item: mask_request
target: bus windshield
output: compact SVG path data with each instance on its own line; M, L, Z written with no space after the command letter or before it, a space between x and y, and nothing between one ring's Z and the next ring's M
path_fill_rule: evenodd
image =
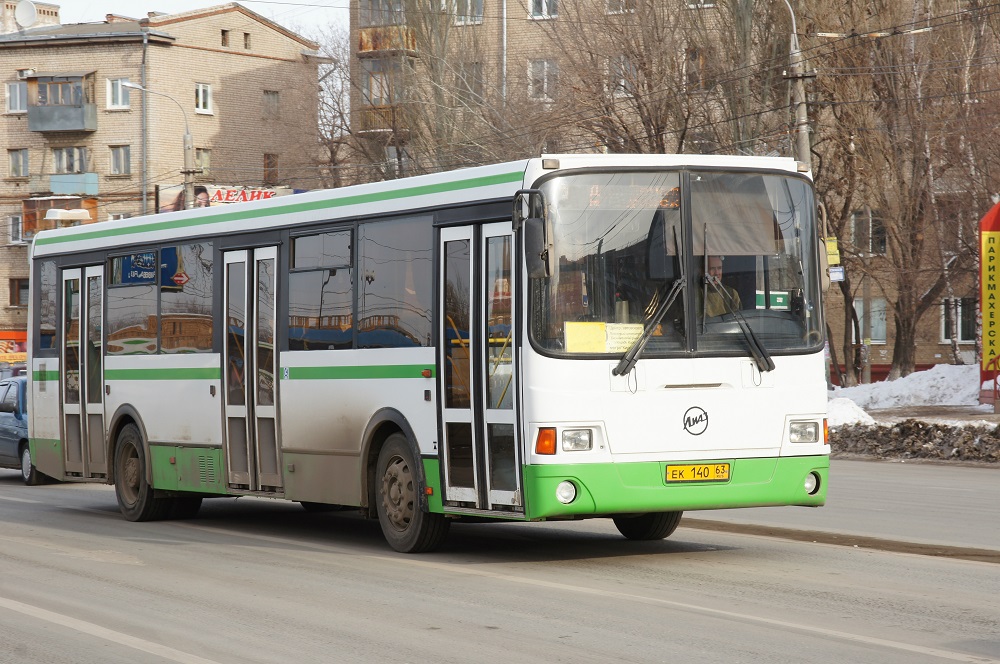
M554 177L539 186L545 196L551 275L531 280L529 315L532 341L541 351L556 355L623 355L641 338L643 357L690 355L764 355L815 352L823 340L812 185L804 178L767 172L671 171L588 172Z

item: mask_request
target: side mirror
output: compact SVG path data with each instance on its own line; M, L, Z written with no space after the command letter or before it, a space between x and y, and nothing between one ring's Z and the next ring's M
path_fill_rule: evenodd
M545 235L545 221L537 216L523 220L523 229L525 253L525 262L529 278L548 278L551 274L550 255Z
M15 413L15 408L13 404L6 402L0 402L0 412Z

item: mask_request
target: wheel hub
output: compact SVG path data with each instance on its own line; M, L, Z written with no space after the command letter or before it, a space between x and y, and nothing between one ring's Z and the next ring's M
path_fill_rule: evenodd
M413 515L415 497L412 474L408 466L402 458L394 457L388 464L382 478L381 487L382 504L389 522L398 530L405 530L409 525Z

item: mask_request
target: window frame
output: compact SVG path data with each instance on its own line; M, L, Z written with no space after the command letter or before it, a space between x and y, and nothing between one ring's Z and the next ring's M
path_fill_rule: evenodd
M30 299L29 282L29 278L9 278L9 307L27 308L29 304Z
M23 214L12 214L7 216L8 224L8 232L9 244L26 244L26 241L23 235Z
M977 324L975 315L978 311L978 299L973 297L965 298L943 298L941 302L941 310L939 319L940 344L951 344L951 338L949 332L951 307L949 306L952 301L957 301L957 313L959 321L957 343L964 345L977 343ZM971 333L968 337L962 336L966 321L967 311L973 316L969 322L971 330L965 330Z
M109 174L113 176L131 176L130 145L125 144L123 145L109 145L110 156L109 169ZM125 170L120 170L123 164Z
M212 88L212 84L195 82L195 112L198 114L210 115L214 114Z
M53 174L61 175L72 174L81 174L87 172L87 165L89 157L88 151L85 146L52 147L53 170ZM71 156L72 158L68 169L66 156Z
M263 153L263 174L262 181L265 186L277 186L279 179L279 165L280 161L278 153Z
M866 207L851 213L851 243L860 251L863 256L886 256L888 247L887 234L882 217L877 210ZM862 224L859 233L859 220Z
M548 20L558 18L558 0L531 0L529 10L529 19L534 20Z
M483 22L484 8L483 10L484 0L442 0L442 9L449 11L453 16L454 25L458 26L471 25L481 25Z
M276 90L270 90L266 89L262 91L263 93L263 112L262 114L265 119L279 119L281 115L280 111L281 109L280 91Z
M28 105L27 81L19 80L6 83L6 113L11 114L26 114ZM16 101L20 104L17 108L12 107L11 101L14 98L11 93L11 89L17 89Z
M872 305L871 309L875 314L871 324L871 345L886 345L888 342L888 303L886 297L876 296L868 298ZM861 333L863 333L864 327L864 318L867 314L864 307L864 298L856 297L853 302L856 311L858 315L859 327ZM878 319L879 310L877 306L873 306L881 302L881 320ZM881 337L876 337L876 331L881 331ZM855 339L855 343L863 343L863 339L859 340ZM853 325L852 327L852 337L853 335Z
M554 102L556 98L559 72L559 65L557 60L545 58L539 59L529 59L528 64L528 96L531 100L546 102ZM542 65L542 76L536 78L534 70L538 64ZM541 89L536 91L535 80L541 81Z
M122 84L130 82L129 78L124 77L120 78L110 78L106 79L106 90L107 94L106 105L106 110L130 110L130 89ZM116 92L118 97L118 103L113 102Z
M199 169L201 177L209 174L211 169L211 148L195 148L195 168Z
M8 177L13 178L30 178L30 152L28 148L13 148L7 150L8 154ZM17 162L17 166L15 169L15 162Z

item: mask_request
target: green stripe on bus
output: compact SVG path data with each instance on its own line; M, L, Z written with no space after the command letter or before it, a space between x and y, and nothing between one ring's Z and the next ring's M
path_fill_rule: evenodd
M44 371L34 370L32 376L33 380L37 382L50 381L59 381L59 371Z
M141 225L129 224L98 224L102 227L86 233L39 238L34 241L37 246L132 235L141 233L188 228L256 218L260 218L385 201L390 200L505 184L520 181L525 174L520 171L469 179L410 187L402 189L361 194L334 199L291 204L268 209L252 209L187 219L156 222Z
M403 378L423 378L423 371L427 370L431 371L431 378L435 374L433 366L427 365L368 365L370 366L304 367L286 367L289 379L307 380L318 379L380 379Z
M221 371L217 366L207 368L158 368L136 369L106 369L104 373L105 380L216 380L221 378Z

